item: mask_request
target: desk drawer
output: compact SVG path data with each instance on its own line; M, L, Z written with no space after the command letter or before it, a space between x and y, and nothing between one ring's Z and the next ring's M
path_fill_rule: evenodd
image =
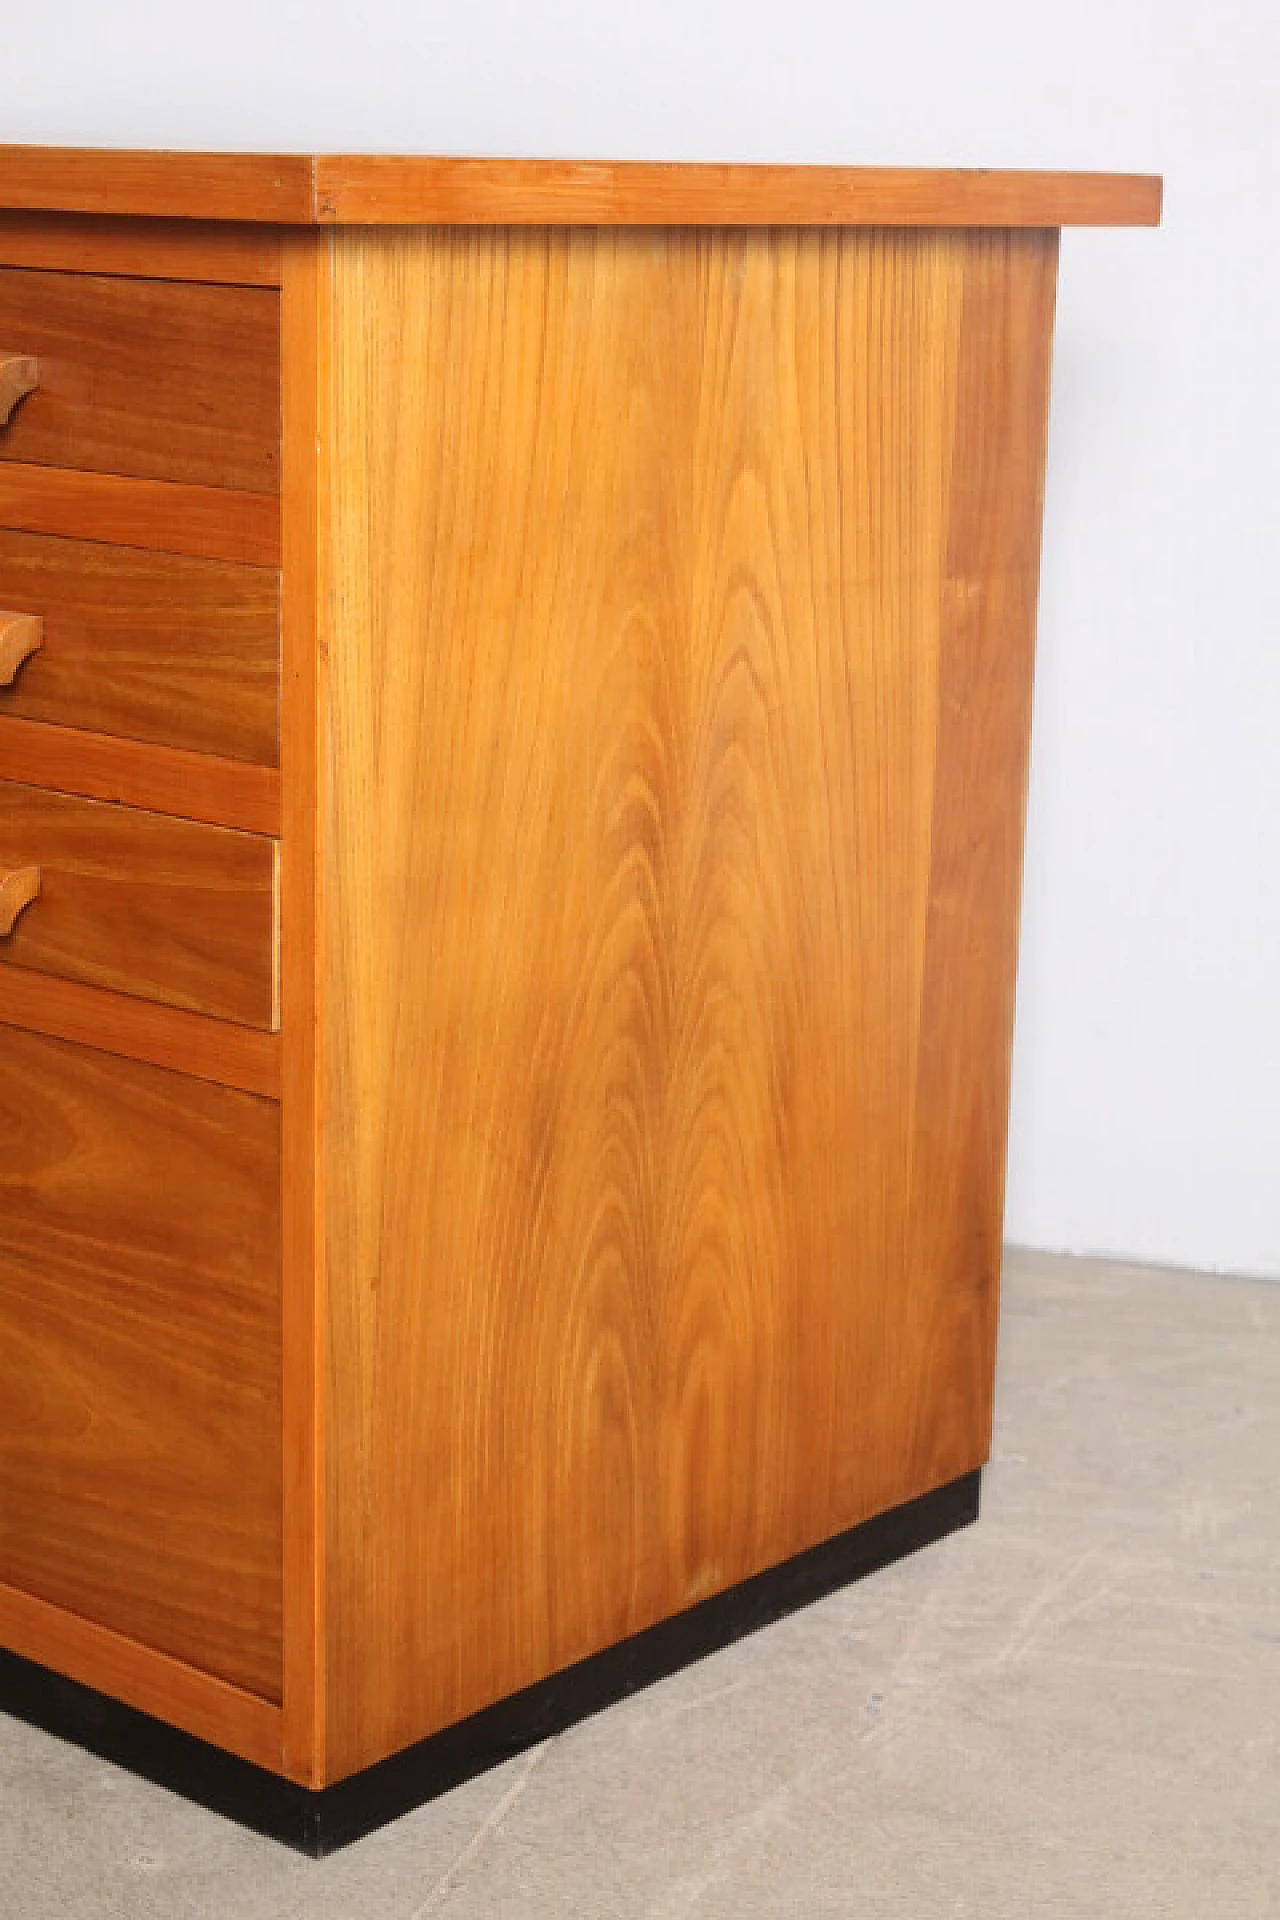
M0 1026L0 1580L266 1696L279 1699L281 1654L281 1339L278 1109L255 1097Z
M0 459L268 493L279 489L280 442L279 297L274 290L0 268L0 419L26 383L21 363L34 360L37 385L13 403L7 425L0 426Z
M270 1031L276 1026L276 843L266 838L0 781L0 966L19 966ZM38 873L38 891L20 877ZM3 930L17 907L10 933Z
M279 584L274 571L169 554L0 530L0 713L275 766L278 762L279 662Z

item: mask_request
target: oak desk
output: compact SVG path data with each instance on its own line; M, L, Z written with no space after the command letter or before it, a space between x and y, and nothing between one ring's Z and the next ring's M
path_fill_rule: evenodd
M1060 226L1157 221L1160 183L1136 177L0 151L0 1647L2 1698L316 1851L783 1606L972 1517L989 1439L1050 336Z

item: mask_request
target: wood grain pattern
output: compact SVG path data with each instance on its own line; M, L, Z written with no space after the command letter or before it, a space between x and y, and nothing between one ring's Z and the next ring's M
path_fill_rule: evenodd
M285 813L281 852L281 986L283 1041L284 1434L285 1604L283 1766L289 1776L314 1787L324 1784L326 1735L325 1508L327 1453L325 1246L320 1215L323 1171L319 1158L324 958L319 929L324 829L321 740L325 664L329 639L327 549L322 534L328 515L332 238L307 232L291 234L285 240L282 321L284 341L283 438L285 516L282 622L282 769Z
M0 696L0 778L46 786L56 790L258 834L279 834L281 815L280 778L277 770L178 749L109 738L10 716Z
M276 568L280 562L280 504L277 496L101 474L82 473L0 460L0 527Z
M1119 174L961 169L712 165L373 155L202 155L0 146L0 208L239 221L442 224L707 224L1034 226L1158 223L1161 182L1153 177Z
M139 280L127 277L0 268L0 342L39 361L39 384L0 432L0 459L255 492L279 491L279 301L274 290Z
M4 975L0 995L0 1025L12 1025L279 1101L281 1097L281 1043L278 1035L122 996L109 991L11 967Z
M9 685L4 685L4 614L0 614L0 713L272 766L278 765L279 701L279 581L274 571L0 529L0 607L22 610L43 620L42 653Z
M340 234L334 299L332 620L325 884L327 1150L323 1164L329 1296L328 1774L335 1777L981 1460L987 1448L1007 1057L1055 236L852 232Z
M369 155L317 157L317 209L321 222L390 224L755 226L1058 227L1066 225L1156 225L1160 219L1161 181L1149 176L997 170L599 162Z
M277 1025L275 987L275 844L269 840L0 780L0 867L39 866L41 892L0 947L0 968L19 967L267 1030Z
M1051 235L1038 250L1007 263L998 244L975 250L966 270L943 577L928 920L924 941L913 1123L907 1269L894 1311L917 1341L907 1456L912 1483L931 1485L949 1472L958 1429L967 1431L976 1465L989 1453L1003 1225L1014 1001L1033 687L1033 666L1048 399L1048 357L1053 325L1058 243Z
M192 219L292 223L314 219L314 159L307 155L212 154L4 145L0 147L0 207L21 210L143 216L149 219Z
M0 213L0 265L76 272L255 286L280 285L280 236L272 229L242 225L112 218L87 219L55 214Z
M161 1652L0 1582L0 1644L17 1653L263 1767L280 1771L280 1707Z
M268 1102L3 1027L0 1035L0 1581L271 1699L279 1698L281 1637L279 1163L278 1110Z

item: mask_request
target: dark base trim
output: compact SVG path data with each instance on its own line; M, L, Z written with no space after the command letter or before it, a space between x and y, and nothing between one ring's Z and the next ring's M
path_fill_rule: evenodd
M311 1791L0 1648L0 1709L317 1858L327 1855L464 1781L727 1644L977 1519L981 1473L976 1471L881 1515L558 1673L324 1790Z

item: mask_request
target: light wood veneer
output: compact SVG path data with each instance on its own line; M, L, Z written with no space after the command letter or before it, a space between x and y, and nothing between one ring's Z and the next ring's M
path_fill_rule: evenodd
M546 233L340 238L335 269L335 474L362 473L361 488L335 491L329 747L327 1212L331 1331L329 1577L331 1754L348 1770L982 1461L988 1444L1018 881L1055 241L1051 235Z
M976 169L695 164L369 155L220 155L0 147L0 209L306 225L326 224L747 225L1033 227L1158 224L1162 186L1158 176Z
M1135 177L291 157L1 152L0 352L31 352L43 373L0 434L0 609L42 620L41 642L0 687L0 869L39 865L42 887L0 946L0 1642L318 1789L796 1553L981 1466L989 1443L1049 361L1060 226L1157 220L1160 182Z

